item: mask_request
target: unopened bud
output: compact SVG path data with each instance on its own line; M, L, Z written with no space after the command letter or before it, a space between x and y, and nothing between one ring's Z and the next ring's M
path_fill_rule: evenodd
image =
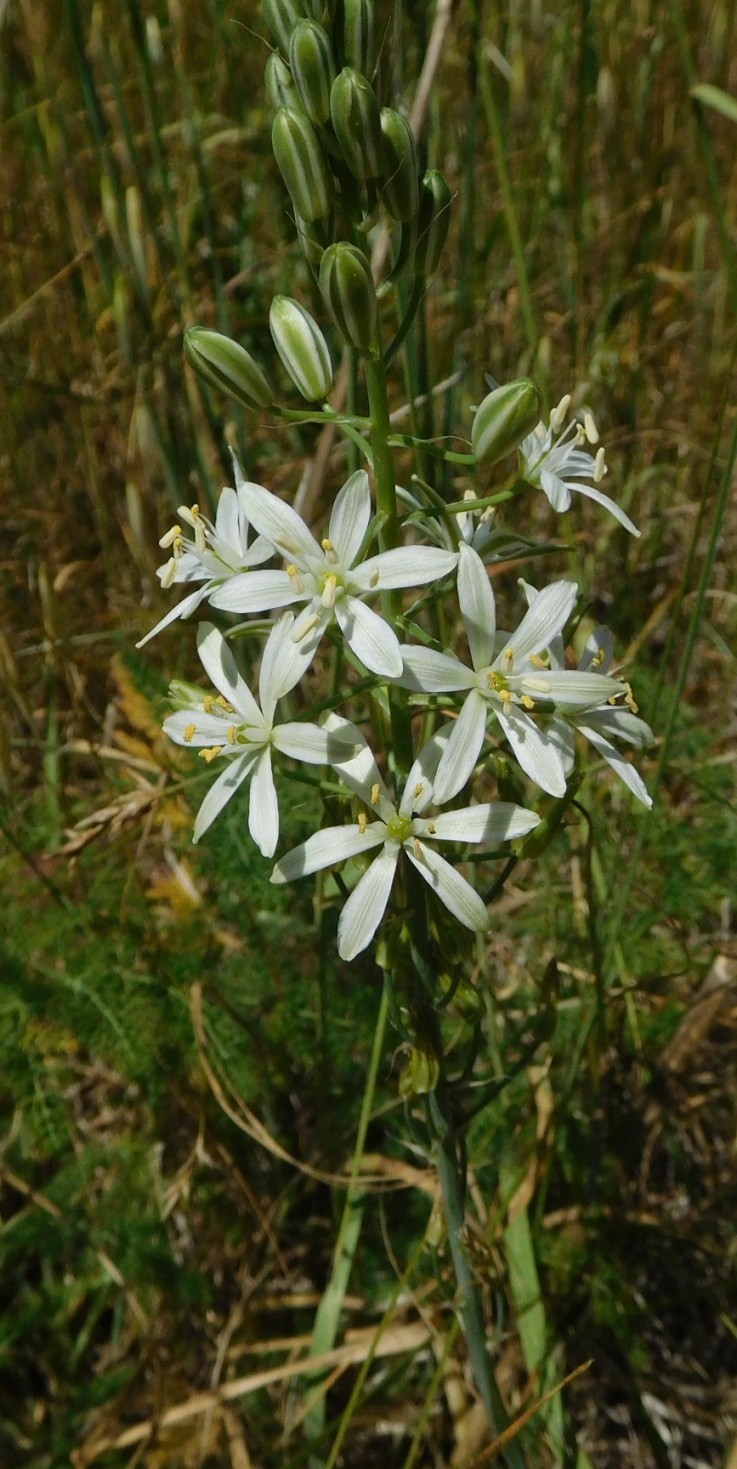
M421 1041L419 1043L411 1045L408 1062L401 1072L398 1082L399 1094L406 1100L431 1093L437 1087L440 1077L440 1063L436 1053L427 1042Z
M428 170L424 176L420 192L420 201L416 229L416 242L414 248L414 275L430 276L437 269L450 225L451 192L448 183L438 170Z
M315 270L319 269L323 254L330 241L331 235L329 219L310 222L304 220L295 209L294 218L299 246L307 262Z
M488 465L494 464L515 450L540 419L541 399L536 385L529 379L520 379L496 388L485 397L475 413L471 431L472 449L479 464Z
M404 222L412 220L419 210L419 181L417 159L413 132L407 121L395 110L389 107L381 109L380 120L382 136L382 155L381 194L385 207L393 219Z
M261 0L260 8L261 16L269 31L273 40L286 56L288 52L291 33L304 13L300 5L294 0Z
M289 68L284 60L274 51L270 55L265 68L264 79L267 95L272 107L276 110L283 106L292 106L299 103L298 94Z
M330 118L330 104L331 88L336 76L336 69L329 37L324 28L313 20L301 20L292 32L289 52L291 68L295 84L305 111L313 123L323 126Z
M324 253L320 269L319 282L324 301L344 341L367 354L372 348L377 322L377 299L369 262L359 249L344 242L331 245Z
M272 301L269 320L272 336L283 365L302 396L310 402L325 399L333 384L333 373L328 347L319 326L298 302L286 296L276 296Z
M368 78L372 78L375 62L374 31L374 0L342 0L342 11L339 22L339 31L344 64L354 68Z
M330 113L334 131L343 158L352 174L361 181L378 177L381 172L381 130L379 106L372 86L359 72L350 67L345 67L333 83L330 98Z
M185 332L184 347L185 358L203 380L225 392L238 401L256 407L269 407L274 401L274 395L262 370L250 354L235 341L215 331L194 327Z
M272 129L272 145L277 164L296 210L308 223L327 217L330 212L331 190L331 177L317 134L305 113L293 107L280 107L275 116Z

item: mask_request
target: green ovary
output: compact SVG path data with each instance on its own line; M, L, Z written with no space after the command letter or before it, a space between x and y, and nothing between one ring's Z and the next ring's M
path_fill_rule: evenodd
M386 827L387 836L391 839L399 843L404 843L412 834L412 823L410 818L397 815L387 822Z

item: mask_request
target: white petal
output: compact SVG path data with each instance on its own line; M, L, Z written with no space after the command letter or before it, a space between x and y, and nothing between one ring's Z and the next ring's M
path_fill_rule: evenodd
M583 654L579 662L580 672L590 668L593 659L598 658L602 660L596 665L599 672L608 673L614 656L614 639L611 630L603 625L599 625L588 637Z
M393 801L376 764L372 751L356 727L332 712L324 718L323 725L327 730L345 734L346 724L359 737L360 746L356 754L348 760L340 763L339 774L341 779L370 807L373 792L378 790L378 803L374 808L384 821L390 819L396 814Z
M463 544L460 549L458 576L458 597L466 630L474 668L478 670L490 664L494 656L494 640L496 625L494 596L489 576L481 559L471 547Z
M235 558L239 560L244 546L245 537L241 528L241 513L237 494L234 489L226 487L222 489L216 511L215 529L217 537L235 553Z
M233 716L228 717L223 714L208 714L199 709L189 710L178 710L165 718L163 728L167 736L182 746L196 748L227 744L227 731L233 724Z
M305 640L296 643L292 638L294 615L286 612L273 627L264 647L259 676L259 697L265 720L271 725L277 701L295 686L311 663L314 655L313 650L305 647Z
M648 808L652 807L652 800L639 773L623 754L618 750L596 730L582 725L580 731L611 766L640 802Z
M276 863L270 879L274 884L292 881L366 852L385 842L386 830L383 821L370 824L362 833L357 824L326 828L314 834L299 846L288 853Z
M555 715L550 719L545 721L545 732L548 739L560 756L566 778L570 774L575 762L575 739L573 729L565 718Z
M638 539L641 533L623 510L610 498L592 486L584 484L578 484L573 487L580 493L602 505L611 512L621 525Z
M307 562L324 563L324 554L304 522L291 506L261 486L245 481L240 490L240 498L252 525L262 535L289 561L293 560L300 564Z
M352 589L363 592L417 586L441 579L455 569L458 558L457 553L435 548L418 546L398 548L379 553L362 563L351 572L350 582Z
M571 503L571 492L569 486L556 474L547 469L542 469L539 478L540 485L554 510L561 512L567 510Z
M401 650L403 667L401 677L398 681L402 687L433 693L456 691L474 687L476 680L474 672L453 656L420 646L402 645Z
M409 816L415 813L419 816L434 800L434 783L439 761L446 747L456 721L445 724L428 740L410 769L399 806L399 814Z
M208 791L198 811L193 832L193 842L197 843L238 788L249 775L258 756L258 751L247 751L246 753L229 761L227 766Z
M429 824L433 826L432 839L457 841L494 843L520 837L532 830L540 823L539 815L513 803L486 803L436 815Z
M513 652L514 659L522 659L538 653L559 633L567 621L575 603L578 585L568 581L561 581L549 585L538 594L516 631L508 638L503 651L495 661L494 667L502 671L514 672L514 666L510 669L506 653Z
M398 678L402 671L402 659L399 642L389 625L378 615L353 596L337 600L335 607L335 615L345 639L358 658L372 671L390 678Z
M367 947L374 935L384 913L395 874L399 850L399 844L390 843L377 855L352 892L341 913L338 926L338 951L343 960L350 960Z
M209 581L206 585L191 593L173 608L140 640L135 644L136 648L142 647L167 626L178 619L186 619L200 604L207 596L211 586Z
M279 832L279 813L277 797L273 779L270 751L268 747L261 751L254 768L251 784L249 807L249 832L264 857L271 857L276 849Z
M495 706L495 711L512 748L515 757L522 768L543 790L555 796L562 796L565 792L566 782L562 759L553 742L524 711L513 707L504 709Z
M221 609L246 614L256 613L287 606L312 595L311 591L299 595L295 590L293 578L286 572L275 570L250 571L235 575L215 590L210 599L212 605Z
M211 624L201 623L197 631L197 645L199 657L212 682L222 696L231 704L247 723L259 727L264 724L263 716L245 681L239 673L232 653L220 631Z
M407 842L404 847L409 859L452 914L467 928L480 932L488 931L491 921L487 908L473 887L443 858L427 844L422 842L420 859L415 856L412 844Z
M371 517L371 500L368 476L364 470L359 470L348 479L337 495L330 518L328 536L336 551L340 565L345 569L351 567L362 545Z
M606 736L612 735L625 740L636 747L643 748L653 745L655 736L645 721L632 714L628 709L620 707L603 710L589 710L584 716L585 724Z
M477 690L472 690L454 724L444 753L438 767L435 783L435 800L442 805L460 791L471 776L483 745L486 725L487 707L485 700Z
M357 742L346 734L329 730L308 722L292 722L274 726L272 741L275 747L293 759L307 763L340 765L341 761L350 760L357 752Z
M572 670L530 670L530 672L510 680L510 688L519 688L534 698L554 700L561 709L575 709L594 708L606 703L611 698L626 693L626 687L623 682L602 674Z

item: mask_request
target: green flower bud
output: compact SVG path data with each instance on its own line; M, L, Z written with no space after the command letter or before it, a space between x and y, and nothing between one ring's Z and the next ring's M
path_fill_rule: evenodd
M475 413L471 431L472 448L479 464L492 465L515 450L540 419L541 399L536 385L529 379L520 379L496 388L485 397Z
M286 63L277 52L272 52L266 64L264 78L267 95L272 106L276 110L281 107L299 105L299 99L292 75Z
M294 79L304 110L314 124L324 125L330 117L330 100L331 88L336 76L336 69L329 37L324 28L311 20L301 20L295 28L290 39L290 63Z
M364 353L371 351L377 322L377 299L369 262L360 250L344 242L329 246L323 255L319 277L319 282L324 301L344 341Z
M308 223L327 217L330 212L332 185L331 177L314 127L303 112L291 107L280 107L275 116L272 129L272 145L277 164L296 210Z
M419 210L419 178L414 136L408 122L395 110L387 107L381 110L380 121L382 136L382 152L381 193L385 207L393 219L404 222L412 220Z
M328 348L320 328L310 315L297 301L285 296L276 296L272 301L269 320L273 340L285 369L303 397L311 402L325 399L333 384L333 372Z
M236 400L249 406L265 408L273 404L274 395L262 370L248 352L235 341L215 331L194 327L185 332L184 347L185 358L203 380L227 393Z
M438 170L429 170L424 176L420 193L420 201L416 229L416 241L414 249L414 274L429 276L437 269L450 225L451 192L446 180Z
M333 83L330 98L330 113L334 131L343 158L354 177L361 181L380 176L382 162L380 113L376 96L370 84L361 74L350 67L345 67Z
M400 1074L398 1082L399 1095L406 1100L410 1100L414 1097L428 1094L435 1090L440 1078L440 1064L436 1052L427 1042L421 1041L410 1047L409 1061Z
M341 12L338 24L342 56L345 65L352 67L365 76L370 78L373 74L375 62L374 27L374 0L342 0Z
M268 29L275 44L287 55L291 33L303 14L301 6L294 0L261 0L260 9L262 18Z
M324 251L330 241L331 232L328 221L321 220L310 222L304 220L295 209L294 219L300 248L308 264L316 270L319 268Z

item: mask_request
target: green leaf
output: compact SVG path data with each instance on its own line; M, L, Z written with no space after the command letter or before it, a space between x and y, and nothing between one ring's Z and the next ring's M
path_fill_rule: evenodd
M691 88L691 96L703 104L712 108L733 122L737 123L737 100L719 87L706 83L701 83Z

